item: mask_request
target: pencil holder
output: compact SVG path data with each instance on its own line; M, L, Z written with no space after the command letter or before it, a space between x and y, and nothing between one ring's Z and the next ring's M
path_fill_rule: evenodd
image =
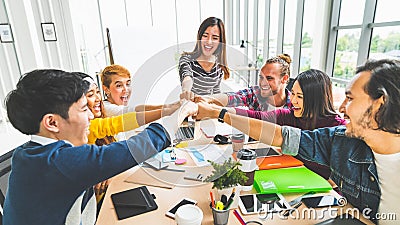
M226 225L228 222L229 218L229 214L230 210L228 209L222 210L218 210L212 207L211 206L213 217L213 219L214 225Z

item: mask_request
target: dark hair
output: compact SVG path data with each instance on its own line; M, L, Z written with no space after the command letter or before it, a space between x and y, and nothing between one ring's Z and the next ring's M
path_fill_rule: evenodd
M116 141L116 139L112 136L105 136L104 138L100 138L96 139L95 144L98 146L107 145L111 143ZM77 75L81 77L83 80L83 82L86 82L88 86L88 90L85 92L85 96L87 94L89 90L92 83L96 84L97 87L97 85L92 77L84 73L77 72ZM101 117L99 118L106 118L104 104L102 100L100 102L100 107ZM89 80L87 80L88 78ZM90 82L88 81L90 80Z
M290 78L290 64L292 61L292 60L289 54L278 54L280 55L267 59L264 65L264 66L268 64L279 63L281 66L281 77L285 76L283 75L288 75Z
M214 17L209 17L203 21L198 30L197 37L197 41L194 50L191 52L185 52L182 54L187 54L193 56L194 58L198 58L201 54L202 53L201 46L201 40L204 33L208 27L217 25L220 31L220 36L219 45L214 54L217 55L217 58L219 65L224 72L224 79L228 79L230 75L230 73L227 66L226 53L226 40L225 29L223 21L221 19Z
M5 101L8 117L12 125L21 132L28 135L39 133L40 123L44 115L51 113L57 114L65 119L69 118L68 113L70 106L81 98L88 88L88 83L82 82L82 78L75 73L66 72L61 70L45 69L47 70L34 70L22 76L18 82L15 89L8 94Z
M331 81L328 75L322 71L315 69L310 69L299 74L295 79L295 81L297 80L302 90L303 96L303 113L302 117L310 119L309 129L314 129L316 123L319 118L334 115L336 115L336 113L333 106L332 87Z
M356 67L356 73L367 71L371 71L371 78L365 86L364 91L374 100L378 99L383 96L384 104L379 109L375 116L375 119L378 125L377 130L382 130L391 133L400 134L400 115L399 111L400 101L400 60L388 59L377 60L369 59L363 65Z

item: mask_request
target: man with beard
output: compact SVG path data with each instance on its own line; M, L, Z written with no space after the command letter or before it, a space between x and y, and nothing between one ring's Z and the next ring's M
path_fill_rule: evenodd
M253 137L259 137L261 142L276 146L281 146L283 153L293 155L299 154L302 158L330 167L332 172L331 179L338 185L340 190L352 205L358 208L365 217L380 224L398 224L400 215L400 209L397 205L400 199L398 172L400 167L400 61L396 60L382 59L384 60L369 60L363 65L357 67L355 76L346 89L346 98L340 108L348 122L346 126L339 126L331 128L322 128L311 131L301 130L297 128L276 125L271 123L227 113L223 110L218 111L206 103L199 103L198 119L219 117L220 119Z
M292 105L290 99L290 91L286 89L287 84L290 76L290 67L291 59L289 55L285 54L283 54L273 57L267 60L261 70L260 74L258 74L259 78L259 85L250 87L236 92L229 92L205 96L195 96L195 102L204 101L226 107L231 107L244 106L251 110L260 111L269 111L278 108L291 108Z

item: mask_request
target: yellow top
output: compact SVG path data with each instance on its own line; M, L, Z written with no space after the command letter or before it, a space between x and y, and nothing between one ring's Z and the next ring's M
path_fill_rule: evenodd
M104 118L96 118L91 120L89 128L90 132L88 136L88 144L95 144L96 139L100 139L108 136L112 136L120 132L122 132L135 129L139 127L136 117L136 112L131 112L117 116Z

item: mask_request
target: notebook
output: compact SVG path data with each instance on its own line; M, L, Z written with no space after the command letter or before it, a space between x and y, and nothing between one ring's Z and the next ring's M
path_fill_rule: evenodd
M295 193L313 191L328 191L332 189L331 185L323 178L305 167L291 167L289 168L285 168L265 170L259 170L255 172L254 183L254 187L258 193Z
M156 210L158 207L154 200L155 196L150 194L146 186L142 186L140 187L121 192L110 195L119 220L145 213L151 211Z
M302 166L303 162L289 155L281 155L279 156L269 157L265 157L257 158L256 161L259 168L259 170L275 169L280 168L295 167Z

